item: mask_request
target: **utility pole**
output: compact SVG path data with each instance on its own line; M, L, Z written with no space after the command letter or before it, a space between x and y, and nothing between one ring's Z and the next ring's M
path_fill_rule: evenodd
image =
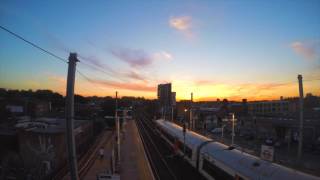
M186 150L185 146L187 145L185 145L186 141L185 143L186 133L186 124L184 121L183 128L183 136L184 140L183 153L183 157L185 157Z
M71 180L77 180L80 178L78 177L77 160L75 147L74 126L74 86L75 80L76 62L78 62L77 55L76 53L70 53L69 57L68 70L67 84L66 103L66 128L68 156L70 172Z
M117 138L118 136L117 140L118 152L118 160L119 162L118 163L120 164L120 157L121 159L120 152L120 121L119 123L120 119L121 118L117 117Z
M117 117L118 101L117 96L118 96L118 92L116 90L115 104L115 117Z
M299 99L299 107L300 111L299 116L300 114L299 132L299 138L298 153L297 157L298 159L298 163L300 162L301 158L302 149L303 143L303 100L304 96L303 92L303 88L302 75L298 75L299 90L299 94L300 98Z
M194 127L192 126L194 126L193 123L194 125L193 120L192 114L193 100L193 94L191 91L191 99L190 112L189 110L190 114L190 125L189 126L192 131Z
M232 113L232 139L231 146L235 145L234 144L234 138L235 134L234 129L234 122L235 120L234 113Z
M118 151L117 150L118 160L118 164L120 164L120 126L118 114L117 111L118 113L118 93L116 90L116 105L115 118L116 122L115 126L116 125L117 141L117 149Z

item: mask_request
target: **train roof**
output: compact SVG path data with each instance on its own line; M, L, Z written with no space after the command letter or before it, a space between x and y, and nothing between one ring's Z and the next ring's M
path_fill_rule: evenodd
M238 149L228 150L229 146L218 142L211 142L206 145L202 148L200 153L213 158L223 164L227 167L237 171L241 175L250 179L287 179L298 180L302 179L319 180L320 177L313 176L278 164L263 160L260 158L249 154L239 150ZM174 123L160 119L155 122L167 130L170 134L175 136L183 141L183 131L182 127ZM186 131L186 144L196 147L204 142L208 141L212 141L212 139L206 137L198 134L192 131Z
M274 163L263 160L260 158L241 151L236 149L228 150L228 146L218 142L212 142L207 145L201 149L201 153L207 154L226 166L234 169L246 177L253 179L257 179L258 176L260 180L261 179L280 179L284 178L291 179L320 179L320 178L303 173Z
M183 140L183 128L180 126L174 123L161 119L156 121L157 124L160 125L168 131L177 138L181 140ZM187 130L186 133L186 144L190 145L194 147L198 146L202 143L206 141L208 141L212 140L204 136L198 134L192 131Z

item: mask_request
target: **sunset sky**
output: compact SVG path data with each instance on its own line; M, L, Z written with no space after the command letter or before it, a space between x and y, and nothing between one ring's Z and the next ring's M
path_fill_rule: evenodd
M77 69L89 79L76 74L76 93L87 96L95 95L102 96L114 95L115 90L122 96L143 96L147 98L156 98L156 88L159 83L171 82L178 99L187 99L192 91L196 100L209 100L219 98L226 98L234 100L245 98L250 100L277 99L281 96L298 96L297 75L302 74L305 80L303 90L320 96L320 0L269 1L237 0L232 1L203 0L195 1L167 0L157 1L153 0L135 1L114 0L88 1L27 1L1 0L0 5L0 25L18 34L57 55L67 59L70 52L77 52L81 62L77 64ZM0 87L12 89L50 89L65 95L66 84L67 65L51 56L40 51L0 29Z

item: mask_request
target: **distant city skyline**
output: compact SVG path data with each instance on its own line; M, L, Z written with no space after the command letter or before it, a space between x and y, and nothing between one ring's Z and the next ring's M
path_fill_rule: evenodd
M116 90L120 96L136 96L157 99L157 84L170 82L178 100L190 98L190 93L194 92L194 100L213 100L226 98L230 100L240 100L246 97L249 101L256 100L267 100L298 96L298 86L297 75L302 73L304 81L304 92L320 95L320 1L249 1L174 1L139 1L135 3L131 1L97 1L93 3L84 1L77 2L63 1L13 1L5 0L0 2L0 25L5 27L61 57L67 59L70 52L76 52L84 64L78 63L77 69L91 79L89 81L77 73L75 90L76 94L87 96L113 96ZM0 29L0 87L12 89L49 89L65 95L66 83L67 65L15 38L8 33ZM104 73L95 68L103 69Z

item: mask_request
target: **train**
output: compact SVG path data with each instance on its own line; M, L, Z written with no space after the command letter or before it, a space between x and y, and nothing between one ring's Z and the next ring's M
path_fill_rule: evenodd
M209 138L192 131L186 130L184 138L183 128L175 123L161 119L155 121L157 130L162 138L172 147L177 149L177 153L184 157L196 170L209 180L265 180L320 180L320 177L313 176L272 162L267 161L237 149L215 141Z

